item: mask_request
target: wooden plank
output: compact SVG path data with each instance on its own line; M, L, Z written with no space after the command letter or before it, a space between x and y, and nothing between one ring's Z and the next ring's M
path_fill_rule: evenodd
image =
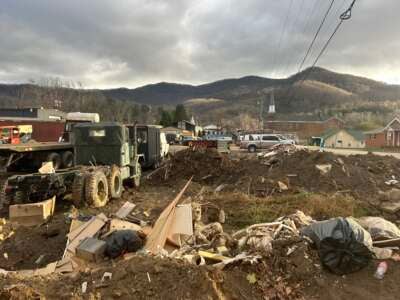
M95 216L90 219L90 220L86 222L82 222L82 224L74 229L72 229L72 222L71 225L71 230L67 235L67 236L70 241L74 239L78 235L95 219ZM73 222L75 221L74 219Z
M110 223L110 231L122 230L126 230L127 229L137 231L141 231L142 227L138 225L130 222L117 219L112 219Z
M136 205L128 201L126 201L120 209L116 212L115 216L121 219L123 219L130 214L133 209L134 209Z
M180 192L175 198L160 215L155 224L150 234L148 235L146 243L144 248L151 253L156 254L160 252L163 248L167 239L172 224L176 206L186 190L190 184L192 179L191 177L186 184Z
M378 247L400 247L400 238L395 238L393 239L383 240L379 241L375 241L373 242L373 246Z
M105 215L101 213L94 218L89 221L90 222L74 239L70 241L69 245L67 246L67 250L73 253L76 253L76 249L79 244L86 238L88 237L92 237L104 226L107 219Z
M228 257L222 255L209 252L205 251L198 251L198 254L204 258L209 259L215 261L219 261L219 262L230 259L232 258Z
M168 236L168 240L170 240L174 245L181 246L181 235L189 236L193 235L192 210L192 204L186 204L182 205L178 205L175 210L175 214L174 215L173 220Z
M16 222L22 225L28 226L32 226L41 224L46 221L49 217L53 215L55 206L55 197L41 202L34 203L14 205L9 205L9 214L11 222Z

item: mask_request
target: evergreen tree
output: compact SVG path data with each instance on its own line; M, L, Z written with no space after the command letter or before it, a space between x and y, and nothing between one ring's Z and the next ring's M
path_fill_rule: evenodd
M188 116L187 115L186 110L183 104L178 104L176 107L175 112L174 121L177 122L184 120L188 120Z
M165 110L162 110L161 112L160 121L160 125L167 127L172 125L172 120L170 112Z

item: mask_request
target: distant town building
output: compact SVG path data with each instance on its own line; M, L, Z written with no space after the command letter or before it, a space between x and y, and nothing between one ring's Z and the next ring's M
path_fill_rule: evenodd
M264 128L273 132L282 133L295 133L300 140L307 140L313 136L321 136L325 132L330 129L340 129L345 127L345 122L337 117L333 117L323 121L319 120L291 120L287 121L283 120L270 120L264 122Z
M32 108L2 108L0 111L0 120L21 121L60 121L65 120L66 114L65 112L60 111L56 109Z
M325 132L322 136L324 143L325 147L334 148L365 148L365 136L362 132L352 129L348 129L345 128L341 129L332 129Z
M211 125L204 126L203 129L204 134L208 136L211 135L219 135L223 134L223 131L221 127L213 124L209 124Z
M366 136L366 143L367 147L373 148L392 147L400 147L400 121L399 117L395 117L384 127L376 130L365 132Z
M194 134L196 130L196 124L186 120L182 120L182 121L177 122L173 124L176 127L180 129L190 131Z

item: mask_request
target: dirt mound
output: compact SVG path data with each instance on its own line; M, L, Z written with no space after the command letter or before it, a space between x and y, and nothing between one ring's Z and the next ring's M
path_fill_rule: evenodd
M358 200L373 202L378 198L380 192L392 188L384 183L400 173L400 160L393 157L372 155L338 156L332 153L300 150L290 154L280 153L270 158L258 159L254 156L235 157L218 153L213 149L198 151L188 149L177 153L165 167L152 177L151 182L155 184L172 184L180 180L194 176L193 180L204 185L210 185L215 187L222 184L227 186L223 189L232 192L243 192L265 197L281 190L278 184L279 180L290 188L285 193L309 192L316 193L346 193ZM317 165L327 165L329 170L325 173L318 169Z
M151 182L156 183L171 183L194 176L193 181L196 182L201 182L209 184L212 183L217 183L224 180L229 181L229 177L238 172L236 163L225 154L218 153L215 149L207 149L197 150L188 149L178 152L174 155L164 168L160 169L157 173L152 176Z
M47 299L110 299L114 298L129 299L219 299L221 294L227 295L230 300L233 293L241 298L246 295L246 299L261 299L261 290L249 284L246 280L246 272L239 272L240 278L236 279L228 274L229 279L225 280L225 274L212 272L206 267L199 267L177 260L165 258L163 259L137 255L129 260L121 260L111 266L81 273L73 277L59 276L18 280L19 287L15 289L14 285L17 279L11 278L1 278L0 283L0 289L3 293L0 297L8 295L8 291L13 290L14 299L23 299L30 295L35 294ZM113 273L111 280L101 281L105 272ZM85 293L81 292L83 282L87 282L87 289ZM231 291L232 285L236 288Z
M3 233L7 233L10 237L0 243L0 268L7 270L11 270L34 269L46 266L48 263L56 261L62 257L66 244L66 235L69 229L69 225L65 221L65 216L62 214L58 214L48 223L40 226L30 227L19 226L14 229L9 222L3 227Z

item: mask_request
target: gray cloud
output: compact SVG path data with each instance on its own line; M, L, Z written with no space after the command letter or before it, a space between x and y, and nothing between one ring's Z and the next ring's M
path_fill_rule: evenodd
M54 76L81 82L88 87L112 87L125 86L132 87L159 81L171 81L193 83L202 83L229 77L238 77L248 75L275 76L282 77L296 72L302 57L330 1L324 0L294 0L286 28L281 40L281 47L278 46L290 0L250 0L246 1L222 0L99 0L83 1L75 0L65 1L41 0L3 0L0 9L0 82L24 82L31 78ZM344 24L318 65L338 71L358 74L385 81L400 83L400 58L397 54L400 49L400 42L397 38L400 26L400 19L396 15L400 7L399 1L393 0L378 1L370 0L357 0L352 19ZM311 64L312 60L337 23L338 16L352 0L336 0L330 16L312 55L306 66Z

